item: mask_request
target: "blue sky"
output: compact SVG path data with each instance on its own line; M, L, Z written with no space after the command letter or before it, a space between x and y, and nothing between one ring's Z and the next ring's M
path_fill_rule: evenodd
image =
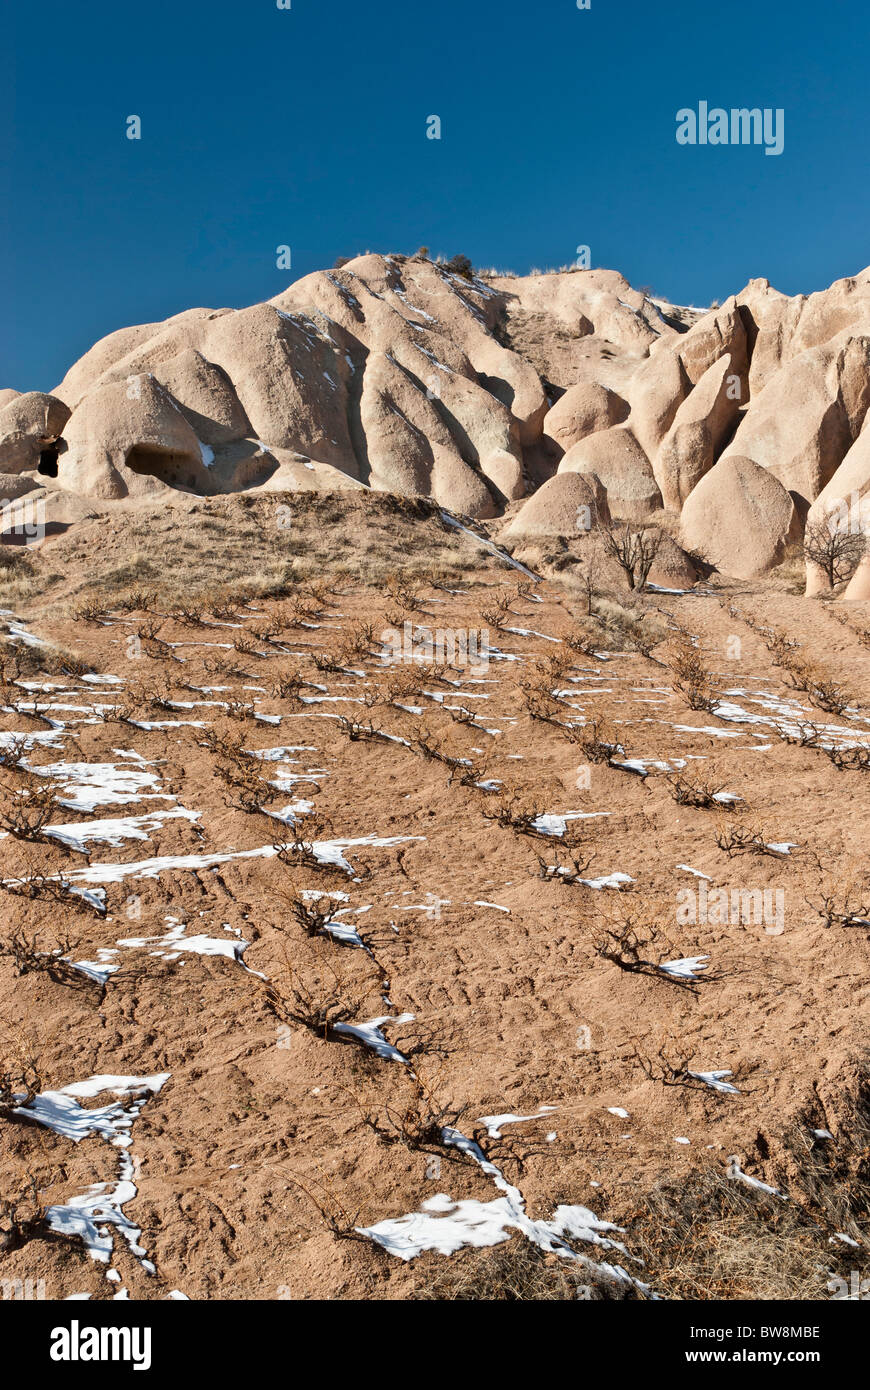
M49 390L92 341L119 326L162 318L193 305L239 306L272 296L291 280L366 249L468 254L477 265L525 270L570 263L579 244L590 245L593 265L610 267L676 301L706 305L762 275L787 293L809 292L870 263L868 10L856 0L727 0L595 0L582 12L572 0L293 0L289 12L270 0L83 0L6 0L0 70L0 312L0 386ZM712 105L784 108L785 151L771 158L759 147L679 146L675 112L703 100ZM126 119L134 113L142 119L142 140L126 139ZM276 268L276 247L292 247L292 272ZM426 139L426 117L441 116L442 140Z

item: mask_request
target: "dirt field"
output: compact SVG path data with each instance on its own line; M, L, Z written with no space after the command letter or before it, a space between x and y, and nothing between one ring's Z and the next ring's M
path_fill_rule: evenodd
M869 1136L867 1051L870 775L870 606L805 601L780 584L700 583L692 593L595 594L590 616L569 573L535 581L427 514L352 499L308 501L284 538L235 498L197 503L196 512L98 516L6 565L0 755L3 893L0 897L0 1280L41 1282L45 1297L234 1299L575 1297L830 1298L829 1280L867 1269ZM479 647L472 665L437 646L439 632ZM353 522L345 555L332 528Z

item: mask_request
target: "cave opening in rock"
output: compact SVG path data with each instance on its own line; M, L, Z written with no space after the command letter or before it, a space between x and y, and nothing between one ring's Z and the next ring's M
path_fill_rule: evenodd
M196 490L198 481L197 474L199 470L196 461L188 454L169 451L142 445L132 448L126 458L126 466L138 474L153 476L168 486L182 490Z
M37 471L42 475L56 478L58 474L59 441L45 446L40 453Z

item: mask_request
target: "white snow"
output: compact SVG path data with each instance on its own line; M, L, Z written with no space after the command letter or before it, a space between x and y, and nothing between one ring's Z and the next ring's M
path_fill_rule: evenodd
M191 822L198 820L201 813L180 808L172 810L151 812L137 817L102 819L79 823L47 825L44 833L73 849L82 853L87 853L87 843L92 841L119 848L126 840L145 841L150 838L150 834L168 820L181 819Z
M705 1072L688 1071L688 1075L700 1080L713 1089L724 1093L739 1094L738 1088L722 1079L732 1074L730 1069Z
M169 1078L169 1072L148 1076L124 1076L98 1075L55 1091L45 1091L36 1096L30 1105L17 1107L14 1113L33 1120L78 1143L91 1133L126 1148L130 1138L123 1132L130 1128L135 1116L117 1100L101 1107L89 1110L78 1103L78 1097L91 1098L106 1090L122 1096L137 1091L158 1092Z
M539 1119L556 1111L559 1107L547 1105L540 1105L538 1113L527 1115L518 1115L510 1113L499 1115L480 1116L476 1122L486 1125L489 1137L497 1139L501 1137L501 1128L508 1124L514 1124Z
M728 1161L727 1176L734 1180L738 1180L745 1184L754 1188L779 1197L783 1200L788 1200L785 1194L758 1179L744 1173L740 1166L738 1155L730 1155Z
M589 819L610 816L610 812L592 812L571 811L562 813L541 813L531 823L534 829L543 834L559 837L564 836L568 821L582 819Z
M205 869L236 860L275 857L280 847L273 843L245 851L228 851L200 854L160 856L130 863L91 863L85 868L75 870L67 877L71 890L76 892L75 883L121 883L127 878L156 878L163 871ZM357 846L386 847L426 838L421 836L402 836L382 837L368 835L360 837L312 842L314 854L321 863L331 863L351 874L352 870L341 851Z
M69 809L89 813L101 806L125 804L147 799L174 800L170 795L157 792L161 779L155 774L142 769L158 765L142 761L135 764L57 762L39 765L25 763L28 771L56 782L60 793L56 798L59 804Z
M397 1016L383 1015L362 1024L336 1023L333 1031L357 1038L383 1059L408 1064L409 1059L388 1041L381 1030L387 1024L401 1024L413 1021L415 1016L409 1012Z
M692 980L697 979L699 974L707 968L706 962L710 959L706 954L692 958L683 958L665 962L658 964L659 970L676 978Z

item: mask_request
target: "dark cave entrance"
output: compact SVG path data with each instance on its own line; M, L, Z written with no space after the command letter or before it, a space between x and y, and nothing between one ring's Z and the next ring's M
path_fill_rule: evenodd
M40 453L37 471L42 475L56 478L58 474L59 440L54 443L45 446Z
M201 483L201 464L188 454L163 450L149 446L139 445L131 449L125 461L127 467L137 474L153 476L168 486L182 490L196 490Z

